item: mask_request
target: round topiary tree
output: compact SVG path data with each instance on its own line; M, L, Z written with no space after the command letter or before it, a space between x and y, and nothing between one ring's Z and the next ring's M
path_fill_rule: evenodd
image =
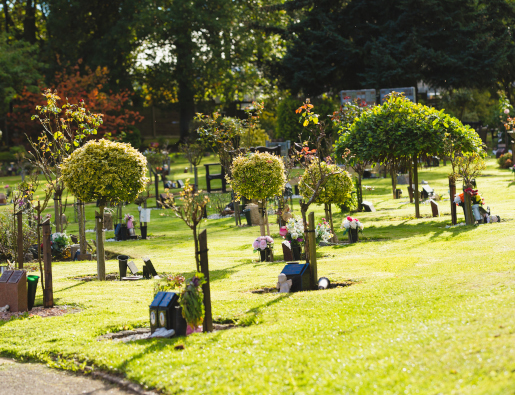
M351 199L351 194L353 185L351 177L348 172L340 169L334 164L329 164L321 161L320 166L317 162L313 162L304 172L299 182L299 190L302 196L311 196L321 177L321 172L332 175L331 177L327 177L321 187L318 196L315 201L316 204L324 204L326 217L330 222L331 230L334 235L331 204L342 205Z
M266 212L266 199L276 196L281 195L284 189L286 182L284 163L280 157L266 153L252 153L245 155L240 155L233 160L231 167L231 177L227 176L227 180L238 197L244 197L248 199L257 199L260 212L260 224L261 236L265 236L265 231L263 218Z
M85 202L95 200L99 201L99 213L96 213L97 259L98 280L105 280L105 263L103 233L103 223L104 209L107 202L117 203L127 201L132 201L143 191L148 180L146 176L147 159L129 144L113 142L103 139L96 141L90 141L67 157L61 166L61 179L66 187L75 197Z

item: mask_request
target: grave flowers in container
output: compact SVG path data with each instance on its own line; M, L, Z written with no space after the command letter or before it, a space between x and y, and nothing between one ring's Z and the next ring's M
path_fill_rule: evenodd
M67 259L71 257L71 252L70 247L72 243L70 236L65 233L56 232L51 235L51 250L53 258L62 259Z
M483 215L487 212L479 208L485 204L484 199L479 193L479 191L471 188L467 188L460 194L456 194L454 201L457 205L462 207L464 211L465 217L467 217L467 213L465 205L465 194L467 194L470 198L473 216L475 220L480 221L483 219Z
M324 219L326 218L322 218L322 222L316 225L315 229L316 243L318 246L321 242L328 243L329 241L333 236L331 232L331 227L329 223Z
M197 272L194 277L186 281L185 285L180 295L179 303L182 309L182 315L188 324L187 335L194 332L200 332L199 327L203 323L205 314L204 301L204 295L202 289L202 285L206 283L203 273Z
M364 226L357 218L353 218L349 216L343 220L341 228L345 230L343 235L348 234L349 240L350 243L354 243L358 241L358 232L362 232L364 228Z
M252 245L254 249L254 252L260 252L260 258L261 262L270 261L271 251L273 249L274 241L272 237L268 236L258 236Z
M289 243L287 244L283 243L286 247L291 249L292 255L293 260L301 260L301 254L302 246L304 243L304 227L301 217L294 216L288 220L286 226L281 227L279 234Z
M135 236L135 232L134 230L135 226L134 221L134 216L130 214L126 214L124 218L124 222L126 226L126 239L130 238L133 236Z

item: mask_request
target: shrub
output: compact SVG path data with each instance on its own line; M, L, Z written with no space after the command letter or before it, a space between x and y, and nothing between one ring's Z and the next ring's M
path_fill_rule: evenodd
M239 197L245 197L248 199L253 199L264 200L271 197L281 195L284 189L286 182L284 163L280 157L266 153L252 153L254 154L241 155L233 160L231 168L232 178L227 177L228 182L231 184L232 188Z
M17 226L15 229L13 209L9 209L0 212L0 262L8 259L12 261L16 260L17 254ZM32 245L37 243L37 234L34 227L29 226L28 221L28 214L24 213L22 222L23 244L23 251L24 255L27 253Z
M502 155L497 160L499 165L502 169L506 169L512 166L512 154L510 153L506 153Z
M139 193L144 191L147 180L146 173L147 161L145 157L130 145L123 143L117 143L103 139L96 141L90 141L72 153L69 158L66 158L61 166L62 178L67 189L75 196L83 201L90 201L94 200L109 201L114 203L127 201L131 202L137 197Z
M321 162L319 167L318 162L313 162L305 171L299 182L299 189L302 196L311 196L313 190L320 179L320 167L322 168L322 171L329 173L336 173L327 178L325 182L322 186L317 200L315 202L319 204L331 204L342 205L351 199L351 193L353 185L351 177L347 171L339 170L335 164L328 164L325 162Z

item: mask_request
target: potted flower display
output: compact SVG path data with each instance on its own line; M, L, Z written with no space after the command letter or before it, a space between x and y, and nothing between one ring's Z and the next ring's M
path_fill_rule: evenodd
M318 246L321 242L328 243L329 241L333 236L331 232L331 227L329 223L324 219L326 218L322 218L322 222L316 225L315 229L316 243Z
M270 261L270 256L272 248L273 250L274 241L272 237L268 236L259 236L253 243L254 252L260 252L260 258L261 262L268 261Z
M59 232L51 234L51 243L50 241L51 247L52 257L59 259L67 259L71 257L71 252L70 247L72 243L70 236L65 233L60 233Z
M286 226L281 227L279 232L281 236L285 239L283 250L284 252L284 248L289 248L291 251L293 260L301 260L301 254L302 246L304 242L304 228L301 217L294 216L288 220ZM285 260L287 260L286 257L287 254L285 252Z
M469 195L470 197L472 208L472 213L475 220L481 221L486 213L483 209L479 209L485 204L484 200L477 190L470 188L466 188L463 193L456 195L454 201L457 205L463 207L465 217L467 218L467 211L465 205L465 193Z
M348 234L349 240L350 243L354 243L358 241L358 232L362 232L364 228L363 224L356 218L353 218L349 216L344 219L341 228L345 230L343 235Z

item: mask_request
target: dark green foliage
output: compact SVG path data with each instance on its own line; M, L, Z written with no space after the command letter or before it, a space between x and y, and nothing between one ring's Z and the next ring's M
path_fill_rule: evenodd
M503 21L515 16L512 4L502 0L405 0L401 1L381 0L292 0L286 3L297 12L287 30L292 43L281 63L280 72L283 84L295 93L301 90L308 95L316 95L329 90L368 88L378 89L405 86L416 86L417 82L422 80L433 86L445 88L476 87L489 87L493 85L502 67L510 64L509 59L514 50L510 32Z
M295 142L299 142L299 136L301 136L301 141L307 140L309 136L309 131L299 123L299 114L294 113L303 103L302 101L291 96L281 101L277 107L277 128L274 137ZM312 101L315 106L315 112L320 115L319 119L322 121L329 121L328 116L332 115L336 108L335 103L328 99L323 99L325 100Z
M139 129L135 127L129 127L125 133L125 136L122 138L122 142L131 144L135 149L139 149L142 143L142 138L141 133Z

